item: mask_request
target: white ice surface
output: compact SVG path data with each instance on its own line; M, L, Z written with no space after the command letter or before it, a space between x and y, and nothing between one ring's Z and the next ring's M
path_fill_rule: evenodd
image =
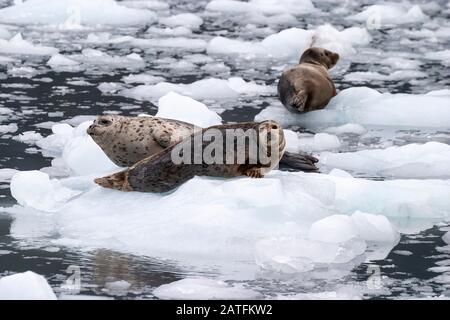
M9 40L0 39L0 53L15 55L50 55L57 54L59 50L56 48L52 47L35 45L27 40L24 40L21 34L19 32Z
M251 13L258 12L267 15L291 14L296 15L306 14L315 11L315 8L311 0L251 0L247 2L231 0L214 0L207 3L206 10L233 14L240 13Z
M158 102L158 113L154 116L179 120L193 124L200 127L207 127L223 123L221 117L216 113L208 109L208 107L202 103L195 100L189 97L178 94L174 92L170 92L160 98Z
M20 273L0 278L0 300L56 300L55 294L44 277L31 271L26 271L28 272Z
M0 10L0 22L24 25L33 24L60 25L69 28L81 25L87 25L91 26L102 25L139 25L145 23L150 23L155 21L155 14L148 10L139 10L125 7L113 0L28 0L20 4L4 8Z
M246 81L239 77L234 77L227 80L212 78L204 79L188 84L178 84L163 82L153 85L140 85L130 89L126 89L120 92L122 95L133 98L143 100L151 100L156 99L172 91L176 92L183 95L189 96L195 99L210 99L235 98L242 94L243 95L267 95L272 94L276 91L274 87L263 84L258 84L252 81Z
M402 146L393 146L385 149L363 150L355 152L334 153L328 152L324 152L320 154L320 164L332 168L338 168L349 171L356 172L363 172L372 176L378 176L390 178L427 178L450 179L450 145L437 142L429 142L424 144L409 144Z
M351 122L362 125L403 127L436 128L448 128L450 116L449 102L450 98L446 92L441 95L432 92L428 94L398 94L382 93L366 87L353 87L340 91L330 102L325 109L302 114L297 114L290 112L280 104L268 107L262 111L254 119L258 121L272 119L278 121L283 125L298 125L307 127L322 126L335 126Z
M409 23L419 23L423 22L428 18L418 5L410 6L403 4L393 4L378 4L369 6L359 13L349 17L349 19L366 23L374 28L378 28L387 25L393 25Z
M231 39L220 36L212 39L208 44L207 50L208 54L232 55L237 54L248 58L255 57L265 58L269 57L273 57L280 60L287 59L298 59L303 51L312 45L325 48L337 52L342 56L354 54L356 51L353 46L370 42L371 38L366 29L355 27L350 28L340 31L330 25L323 25L315 29L306 30L298 28L292 28L283 30L278 33L272 34L258 42L253 42L236 39Z
M187 278L167 284L162 285L154 290L153 294L160 299L207 300L234 300L255 299L262 298L260 294L252 290L246 288L241 285L230 285L222 281L205 278Z
M190 13L183 13L175 15L174 15L167 17L161 18L159 19L159 23L163 24L170 27L178 27L182 26L186 27L190 29L198 29L203 22L203 19L201 18L197 15Z

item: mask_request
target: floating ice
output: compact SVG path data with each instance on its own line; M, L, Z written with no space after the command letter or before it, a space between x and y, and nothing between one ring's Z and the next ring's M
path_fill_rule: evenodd
M0 125L0 135L7 133L13 133L17 131L18 129L18 127L16 123L10 123L12 124L4 125Z
M0 39L0 52L3 53L10 54L33 55L50 55L57 54L59 50L57 48L44 46L34 45L30 42L23 39L21 34L19 33L13 37L9 40Z
M234 14L237 13L248 13L259 12L266 15L274 15L286 13L298 15L314 12L315 8L311 0L250 0L249 2L230 0L213 0L208 3L205 10L211 11L215 11Z
M165 48L180 49L194 51L202 51L206 48L207 44L206 40L201 39L197 39L184 37L172 37L168 38L147 38L143 39L139 38L135 38L129 42L132 46L140 47L146 49L154 49Z
M423 56L427 59L434 60L438 60L442 61L443 64L449 66L450 64L450 50L445 50L432 52L428 52Z
M62 207L67 201L81 193L64 187L56 180L50 180L48 175L39 171L24 171L16 173L12 178L10 187L12 195L20 205L32 207L38 210L49 211L56 211Z
M202 103L195 100L189 97L183 96L174 92L170 92L160 98L158 102L158 111L156 115L158 117L174 119L190 123L200 127L207 127L223 123L221 117L216 113L208 109L208 107Z
M126 56L122 56L110 55L107 53L96 49L86 48L88 49L83 49L81 54L75 54L68 56L69 59L74 60L78 62L83 63L99 66L105 66L115 68L138 69L145 66L145 62L143 60L139 55L135 54L131 54Z
M296 153L303 151L309 152L316 151L333 150L339 148L341 144L338 138L334 135L326 133L319 133L314 135L310 134L302 134L289 130L284 130L285 137L286 141L286 147L288 151Z
M175 37L180 36L184 36L192 34L192 30L183 26L172 28L164 27L166 28L160 28L152 26L153 27L148 28L147 33L152 34L163 36L170 36Z
M0 278L0 300L56 300L55 294L44 277L31 271L26 271L28 272L20 273Z
M371 38L365 29L355 27L339 31L330 25L323 25L314 30L307 30L296 28L290 28L268 36L260 42L252 42L235 39L229 39L221 36L213 38L208 44L207 50L208 54L219 54L230 55L237 54L249 57L274 57L278 59L298 59L303 51L312 45L324 47L337 52L342 55L355 53L353 46L368 43Z
M447 234L446 232L442 238L445 243L450 244L450 231L447 232Z
M43 138L41 134L34 131L27 131L13 137L13 139L14 139L23 143L29 144L33 144Z
M153 294L160 299L172 299L195 300L208 300L212 299L217 300L234 300L255 299L262 298L260 294L252 290L246 288L238 284L234 285L230 285L222 281L204 278L187 278L160 286L153 291Z
M122 78L122 80L126 83L133 83L131 84L138 83L151 84L159 82L164 81L164 78L159 76L155 76L150 74L140 73L142 74L131 74Z
M367 131L363 126L356 124L352 123L348 123L337 127L330 127L325 129L326 132L338 135L350 134L361 135L365 134Z
M378 28L387 25L394 25L401 24L422 22L427 19L427 15L424 14L419 6L415 5L410 8L408 8L400 4L384 4L382 5L372 5L368 7L363 11L355 15L349 17L349 19L357 21L366 22L369 27Z
M410 144L402 146L393 146L385 149L363 150L355 152L337 153L325 152L320 155L320 164L332 168L338 168L349 171L356 172L362 172L372 176L377 176L393 178L433 178L446 179L450 178L450 145L437 142L430 142L423 144Z
M133 98L143 100L150 100L158 98L172 91L176 92L180 94L189 96L195 99L209 99L232 98L238 97L240 94L247 95L272 94L275 90L272 86L268 86L264 84L257 84L251 81L248 82L238 77L225 80L214 78L204 79L188 84L178 84L163 82L153 85L141 85L130 89L126 89L120 92L123 95Z
M278 121L283 125L301 125L306 127L339 125L351 122L363 125L382 126L393 126L397 128L405 127L448 128L450 116L449 99L448 95L426 94L398 94L382 93L366 87L353 87L342 91L332 99L325 109L302 114L291 113L281 105L269 106L255 117L256 122L270 119Z
M344 79L345 81L354 82L369 82L374 80L377 81L404 81L409 79L413 79L426 78L427 74L423 72L419 71L411 70L400 70L387 74L382 74L378 72L373 72L369 71L365 72L353 72L345 74Z
M183 26L192 29L198 29L203 22L203 19L196 15L191 13L184 13L180 14L174 15L167 17L161 18L159 19L159 23L166 25L170 27L174 27Z
M147 10L138 10L119 5L116 1L112 0L29 0L19 4L4 8L0 10L0 22L25 25L30 24L72 25L88 25L92 26L101 25L137 25L154 22L155 20L155 14Z
M287 272L296 272L310 270L318 263L347 263L365 252L366 242L389 243L396 238L396 232L384 218L354 212L358 211L398 218L428 218L445 219L449 217L450 197L450 180L413 180L375 181L335 175L273 171L263 179L236 178L228 179L197 177L190 180L171 193L157 194L133 192L129 193L97 187L92 181L96 175L50 180L43 173L34 171L13 179L11 186L12 193L22 205L1 209L15 217L11 232L14 237L27 238L27 228L41 220L45 208L47 232L60 236L52 239L53 244L96 248L100 247L163 258L173 259L200 267L209 263L227 268L227 261L241 261L247 265L252 262L269 269ZM333 233L316 228L314 239L308 238L311 227L316 221L337 214L352 215L350 220L355 226L350 228L348 224L334 224ZM356 238L345 241L349 229ZM345 242L323 242L334 233L332 241L341 240ZM29 181L38 183L40 187L32 187ZM208 209L204 207L205 195L208 199Z
M0 168L0 182L5 182L10 181L10 180L14 174L15 174L19 171L18 170L6 168L2 168L1 170Z
M128 7L143 9L160 10L170 9L169 8L169 4L164 1L152 0L125 0L120 3Z
M63 67L73 67L79 65L79 62L76 61L68 58L60 54L54 54L47 62L47 64L56 69Z

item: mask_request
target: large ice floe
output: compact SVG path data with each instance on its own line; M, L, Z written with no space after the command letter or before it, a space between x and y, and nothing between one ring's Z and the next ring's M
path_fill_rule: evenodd
M126 7L113 0L29 0L12 6L0 9L0 22L5 23L25 25L32 24L59 25L70 28L82 25L96 26L97 25L138 25L144 23L149 23L156 20L155 15L152 11L140 9L135 9Z
M260 13L271 16L272 15L287 14L300 15L310 13L315 11L315 8L311 0L300 0L302 1L294 0L251 0L247 2L232 0L212 0L206 5L206 10L227 13Z
M330 25L326 24L310 30L295 28L290 28L268 36L261 41L248 41L237 39L232 39L220 36L216 37L209 41L207 48L208 54L217 55L238 55L249 58L257 57L262 58L293 59L298 59L302 52L311 46L323 47L336 52L343 56L356 53L354 46L365 44L371 41L371 37L365 28L353 27L345 29L340 31Z
M51 244L81 247L85 249L106 248L175 261L200 269L213 267L223 272L222 277L238 272L240 279L252 279L256 270L286 274L310 272L339 265L349 272L353 266L365 260L383 259L399 241L399 232L408 232L419 227L404 222L416 219L446 220L450 215L450 179L421 180L415 179L377 181L353 177L345 171L334 169L328 174L273 171L262 179L239 178L227 179L204 177L195 177L172 192L161 194L116 191L102 188L93 182L94 178L117 169L85 132L90 122L85 122L74 128L66 124L54 125L52 135L37 141L37 145L55 157L52 167L41 170L12 173L11 192L19 204L1 210L15 217L10 231L13 237L32 241L39 235L40 240ZM202 126L221 123L220 117L198 101L174 93L170 93L160 99L158 115L189 121L196 119L196 124ZM210 298L227 298L231 295L254 296L251 291L211 280L185 280L156 289L154 294L161 298L175 298L187 292L186 297L204 298L199 292L204 288L209 288ZM409 147L424 154L417 159L421 165L437 161L439 152L445 163L445 146L431 143L423 146L407 146L402 149L388 149L379 152L390 153L396 162L403 163ZM317 146L331 146L334 142L333 135L324 133L312 142L301 142L302 136L292 136L287 140L288 148L295 148L297 142ZM365 132L357 124L331 129L336 133L352 131ZM374 151L373 161L378 161L382 170L381 158L391 155L379 154ZM433 100L431 107L439 108L439 100L435 101L436 96L428 95L428 99ZM443 162L435 170L449 170ZM411 167L397 169L399 173L415 169ZM427 158L429 148L437 153ZM357 162L354 167L345 169L358 170ZM339 157L335 161L339 168Z
M8 40L0 39L0 53L9 54L35 55L50 55L57 54L59 50L56 48L52 47L35 45L28 41L23 39L23 38L20 32Z
M448 128L450 115L449 101L450 97L448 91L436 91L425 94L399 94L381 93L376 90L365 87L354 87L340 91L330 102L325 109L311 112L301 115L292 113L280 105L269 106L254 118L259 121L267 119L277 120L284 125L301 125L309 127L332 126L339 124L354 123L371 126L393 126L397 128Z

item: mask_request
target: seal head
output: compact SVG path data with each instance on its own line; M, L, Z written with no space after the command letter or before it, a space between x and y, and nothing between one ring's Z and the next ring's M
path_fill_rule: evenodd
M324 66L328 69L333 68L337 63L339 59L339 54L335 53L323 48L313 47L308 49L301 55L299 63L303 63L320 64Z

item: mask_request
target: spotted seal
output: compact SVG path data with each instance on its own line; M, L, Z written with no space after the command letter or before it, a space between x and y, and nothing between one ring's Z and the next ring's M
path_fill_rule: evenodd
M213 126L194 133L179 143L172 145L160 152L142 160L125 170L105 177L95 179L96 183L103 187L126 191L155 192L166 192L172 190L195 176L233 177L242 176L247 176L259 179L276 166L283 155L285 147L285 141L282 127L274 121L264 121L260 123L253 122ZM214 141L215 143L214 152L205 153ZM202 148L198 149L196 143L200 143ZM262 154L268 156L264 160ZM211 158L205 157L210 154Z
M339 58L338 54L322 48L313 47L306 50L301 57L298 65L289 68L283 71L278 83L278 95L279 99L286 108L293 112L303 113L324 108L329 102L332 97L336 95L335 85L329 75L328 70L335 66Z
M97 118L92 125L88 128L87 132L113 162L120 167L128 167L133 165L143 159L156 154L168 147L179 142L188 137L193 133L202 129L189 123L176 120L154 117L131 117L115 115L102 115ZM298 170L307 171L317 171L315 164L317 159L305 153L297 153L285 152L280 162L282 166Z

